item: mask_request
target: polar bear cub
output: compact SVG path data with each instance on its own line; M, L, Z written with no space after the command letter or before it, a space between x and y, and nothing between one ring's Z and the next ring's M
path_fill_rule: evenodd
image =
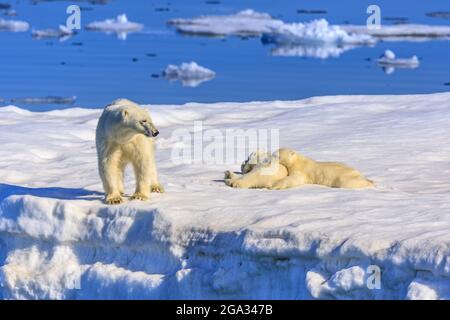
M99 172L105 192L105 202L109 204L119 204L123 202L122 195L124 194L123 179L125 168L130 162L134 169L136 180L136 189L131 199L144 200L149 199L150 192L160 192L164 191L158 180L155 158L154 144L153 137L157 136L159 132L154 125L148 112L140 107L135 103L126 99L119 99L106 106L98 122L96 133L96 143Z
M367 179L358 171L341 163L335 162L318 162L304 156L291 149L283 148L277 151L275 155L279 160L281 165L285 166L288 171L288 176L274 184L272 189L285 189L300 186L306 184L315 184L339 188L362 188L374 186L373 182Z
M237 175L230 171L225 171L225 183L230 186L236 188L272 188L275 183L288 176L287 168L282 165L280 165L278 160L270 153L262 150L259 150L250 154L247 160L244 161L241 166L241 171L242 175Z
M225 181L227 185L238 188L255 188L286 189L296 187L306 184L316 184L330 187L345 188L358 188L373 187L373 182L367 179L358 171L341 163L335 162L319 162L303 156L291 149L283 148L272 154L269 163L274 169L276 165L277 168L272 175L266 175L267 164L258 164L240 177L230 172L225 172Z

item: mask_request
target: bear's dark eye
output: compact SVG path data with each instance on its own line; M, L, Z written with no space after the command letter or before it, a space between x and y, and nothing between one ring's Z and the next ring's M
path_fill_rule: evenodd
M143 123L147 123L147 120L143 119L145 120L140 121Z

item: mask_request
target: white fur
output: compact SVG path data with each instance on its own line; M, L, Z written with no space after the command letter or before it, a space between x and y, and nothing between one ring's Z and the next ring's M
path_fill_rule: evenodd
M243 175L239 176L229 171L225 172L225 183L231 187L240 188L257 188L284 189L296 187L306 184L317 184L330 187L349 188L361 188L373 186L373 182L367 179L358 171L341 163L333 162L318 162L301 155L294 150L288 149L280 149L267 159L267 156L259 151L252 153L246 161L241 166ZM256 165L249 166L249 163L256 160Z
M136 180L136 188L132 199L141 200L147 200L150 195L150 191L159 192L163 192L163 189L159 183L156 168L153 136L157 135L158 131L154 125L148 112L140 107L135 103L126 99L120 99L115 101L104 109L97 126L96 135L96 143L98 158L99 173L105 190L105 201L109 204L118 204L123 201L122 196L124 194L123 179L124 171L127 164L131 163L134 169Z

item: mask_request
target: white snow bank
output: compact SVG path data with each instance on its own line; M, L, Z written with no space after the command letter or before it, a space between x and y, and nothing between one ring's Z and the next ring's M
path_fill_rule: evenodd
M1 18L0 19L0 31L25 32L29 29L29 25L27 22L18 20L8 20Z
M286 102L191 104L180 106L148 106L161 133L157 140L157 163L166 194L153 194L150 202L127 201L120 206L107 206L102 203L102 188L97 172L94 132L101 110L73 109L36 113L11 106L0 108L0 297L8 299L71 298L337 298L450 299L450 166L450 93L428 95L394 96L333 96ZM222 130L280 128L280 145L292 147L317 160L342 161L357 168L376 182L377 188L364 190L333 189L314 185L281 191L231 189L221 181L225 169L239 169L241 158L233 165L208 163L176 164L171 161L172 148L183 142L170 139L175 130L193 131L194 120L202 120L204 128ZM380 289L368 288L372 266L380 268ZM134 186L131 172L126 172L126 192L131 193Z
M414 69L420 66L420 62L418 57L414 55L410 58L397 58L394 52L390 50L386 50L384 54L377 60L379 66L382 66L387 74L390 74L394 72L396 68L403 68Z
M203 82L211 80L215 77L215 72L199 65L195 62L191 62L187 63L185 62L178 66L170 64L166 68L163 73L164 77L169 80L180 80L183 86L195 87Z
M107 19L103 21L95 21L90 23L86 26L86 30L99 31L107 33L116 33L119 38L123 40L126 39L128 33L139 32L145 27L142 24L128 21L126 14L120 14L114 19Z

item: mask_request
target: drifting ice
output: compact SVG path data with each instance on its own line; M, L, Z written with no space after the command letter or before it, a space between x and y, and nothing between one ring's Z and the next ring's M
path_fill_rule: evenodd
M168 65L164 71L163 74L164 77L169 80L180 80L183 86L195 87L199 85L200 83L211 80L215 77L215 72L211 70L204 67L200 66L195 62L191 62L189 63L183 63L179 66L173 65Z
M0 31L22 32L26 32L29 28L29 24L27 22L16 20L7 20L0 18Z
M107 33L116 33L120 39L126 39L128 33L137 32L141 31L144 26L139 23L129 22L126 14L118 15L116 19L109 19L102 21L97 21L89 23L86 27L87 30L99 31Z

